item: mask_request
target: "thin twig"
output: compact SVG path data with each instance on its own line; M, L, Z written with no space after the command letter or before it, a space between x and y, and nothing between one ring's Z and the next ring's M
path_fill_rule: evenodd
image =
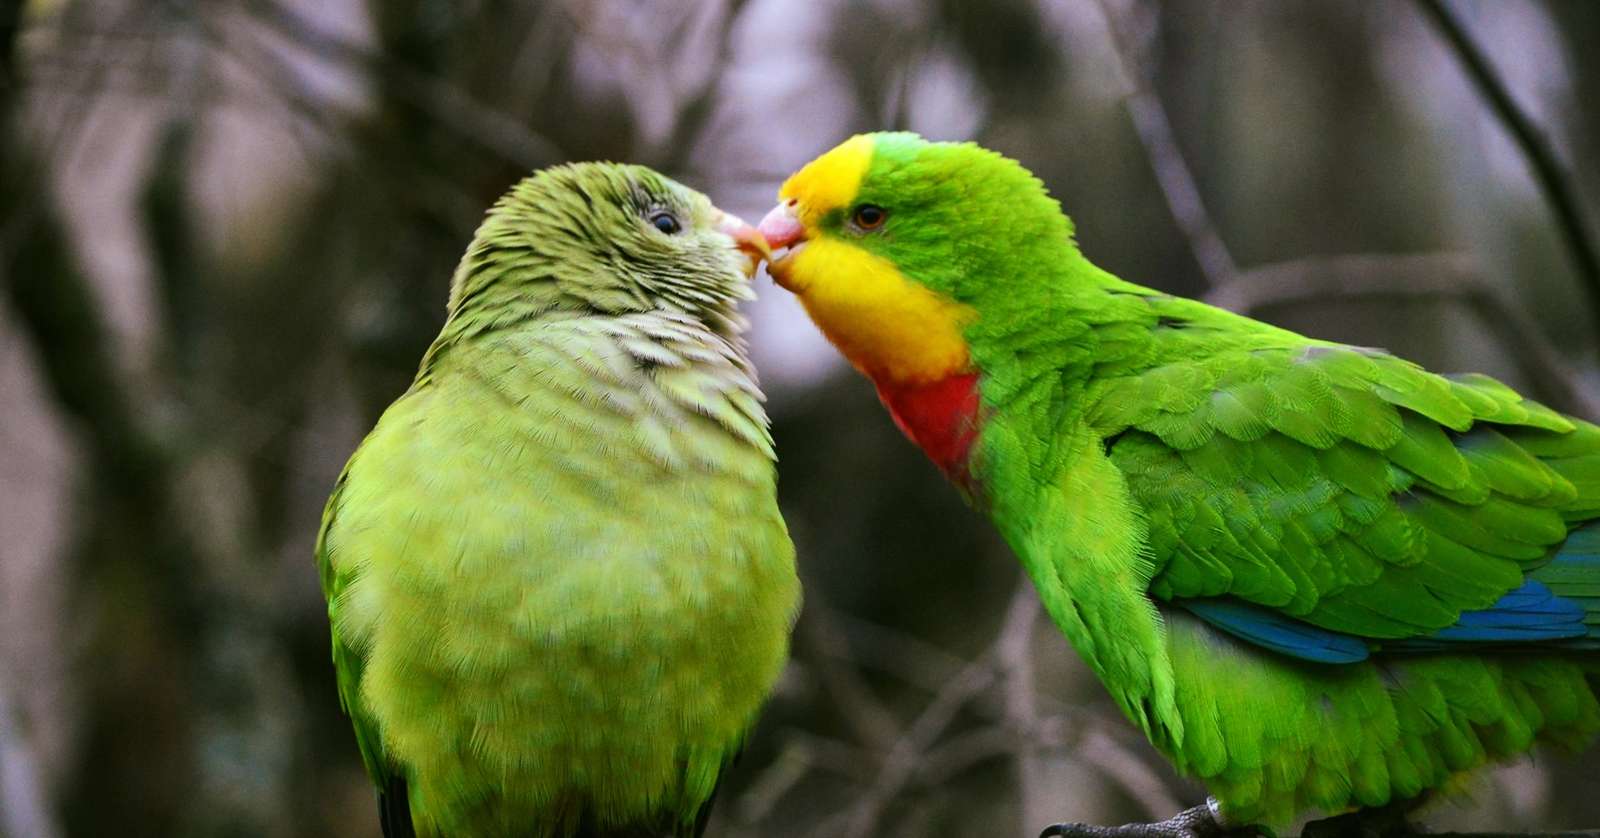
M1040 810L1045 798L1040 787L1044 773L1040 761L1040 750L1032 735L1039 726L1031 643L1033 632L1041 608L1039 599L1027 575L1019 573L1018 587L1013 596L997 646L997 661L1004 675L1003 689L1006 721L1018 731L1014 759L1019 802L1025 823L1043 820Z
M1129 89L1124 101L1137 136L1143 146L1167 205L1207 282L1212 287L1223 285L1237 274L1237 265L1217 230L1206 208L1192 171L1183 157L1165 108L1140 62L1118 16L1103 0L1098 5L1107 33L1107 41L1118 62Z
M309 155L312 148L299 129L306 126L316 129L326 144L325 152L339 159L373 171L373 176L365 179L379 188L393 191L397 200L412 202L438 219L445 226L458 225L461 219L475 219L481 212L481 203L445 172L413 171L404 189L397 189L391 182L392 171L383 170L366 155L357 153L341 133L328 103L311 93L285 58L254 39L234 36L231 32L213 25L202 25L197 33L219 57L236 64L266 89L264 97L276 97L286 124L292 128L303 150Z
M890 675L908 684L934 692L944 687L954 675L966 665L967 661L943 648L912 635L841 611L835 611L830 616L833 622L843 630L855 665Z
M923 756L941 736L968 702L995 682L997 675L992 653L987 653L963 669L924 709L890 753L873 786L864 792L855 805L843 818L843 829L837 818L825 821L817 831L818 835L844 835L859 838L874 834L878 823L885 811L912 781Z
M1075 753L1076 758L1090 765L1116 783L1144 808L1146 815L1156 820L1168 818L1184 808L1159 775L1132 751L1104 732L1092 730L1085 734Z
M15 202L31 204L21 242L0 267L0 287L33 345L50 398L62 413L78 423L83 441L95 465L86 471L122 505L129 521L141 521L153 529L152 553L165 560L159 570L181 585L196 585L193 569L198 551L186 521L176 487L181 466L170 444L173 424L156 417L128 390L125 377L114 359L113 339L88 279L81 271L47 196L33 195ZM200 624L198 591L188 590L168 611L177 624L189 630Z
M866 783L876 776L874 768L875 759L873 754L850 743L794 728L787 733L788 738L805 746L806 752L813 767L857 783Z
M397 91L444 128L515 166L531 170L567 159L567 155L556 143L537 133L512 116L483 104L453 84L322 29L295 10L275 0L247 0L245 5L254 18L272 30L326 59L361 68L393 79Z
M1570 254L1577 278L1587 291L1592 312L1600 321L1600 261L1582 205L1550 143L1533 121L1516 102L1480 47L1469 36L1460 20L1443 0L1416 0L1418 5L1441 32L1476 88L1511 135L1531 168L1540 189L1554 214Z
M1206 295L1206 302L1235 311L1252 314L1270 306L1329 299L1454 299L1463 302L1491 330L1547 402L1558 409L1589 418L1600 417L1600 401L1585 385L1535 322L1500 287L1484 279L1470 255L1454 253L1405 255L1352 255L1295 260L1252 269Z
M997 725L981 728L954 736L927 753L919 765L914 784L920 788L938 788L967 770L985 762L1014 755L1019 748L1021 735L1018 730L1008 725Z
M733 57L735 30L748 0L728 0L722 18L711 67L702 85L680 105L674 127L656 155L658 168L679 177L689 163L692 153L699 145L698 140L708 124L714 112L719 90Z
M768 816L788 793L810 773L813 767L812 755L804 743L792 738L772 761L762 768L750 783L748 788L732 807L737 821L744 827L753 828Z
M833 613L825 603L809 601L796 631L796 648L812 663L820 682L860 743L876 750L890 750L901 734L899 722L891 711L878 700L869 686L859 676L855 667L840 664L851 659L847 639L832 619Z

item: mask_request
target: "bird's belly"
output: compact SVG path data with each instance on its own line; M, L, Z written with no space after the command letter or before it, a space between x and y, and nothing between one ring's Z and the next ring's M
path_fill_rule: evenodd
M546 488L502 487L497 494L474 493L475 503L434 510L395 546L405 554L371 566L350 587L357 621L347 635L370 638L361 696L380 726L386 751L411 773L412 806L436 813L443 833L497 834L502 826L568 822L586 812L603 812L609 820L646 817L703 802L782 667L797 590L789 548L773 499L744 486L709 492L704 474L686 486L664 480L624 494L602 484L565 492L556 506Z
M1311 812L1333 813L1415 797L1487 762L1525 753L1536 739L1581 746L1600 731L1600 705L1595 702L1600 673L1594 665L1552 655L1442 655L1375 658L1355 664L1319 664L1297 661L1254 647L1177 610L1163 609L1182 730L1181 740L1158 743L1184 772L1201 777L1232 819L1282 825Z

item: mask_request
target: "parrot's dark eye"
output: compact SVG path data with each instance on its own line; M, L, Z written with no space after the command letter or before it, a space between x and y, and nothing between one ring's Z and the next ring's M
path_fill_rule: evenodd
M856 207L852 215L852 221L855 226L864 231L874 230L882 226L886 220L888 214L882 207L872 204L861 204Z
M682 225L676 216L667 211L656 211L648 217L649 223L660 232L667 235L674 235L682 231Z

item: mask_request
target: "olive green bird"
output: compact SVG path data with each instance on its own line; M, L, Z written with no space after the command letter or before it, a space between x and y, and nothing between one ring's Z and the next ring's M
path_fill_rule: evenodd
M329 611L339 692L378 796L386 836L694 836L702 832L719 781L784 665L799 592L791 542L775 501L775 454L735 305L747 296L759 236L701 195L641 166L578 164L544 170L521 182L488 213L453 277L446 321L408 390L389 407L347 464L326 507L316 554Z
M1071 223L1036 178L1015 162L969 144L931 143L909 134L871 134L850 139L790 177L760 229L773 248L790 248L770 269L832 341L871 380L898 423L994 522L1029 572L1051 617L1129 718L1179 770L1204 780L1216 801L1163 824L1123 832L1144 837L1214 831L1222 824L1286 825L1299 817L1381 807L1402 811L1473 768L1526 753L1538 741L1580 749L1600 731L1600 427L1555 412L1482 375L1439 376L1382 351L1321 341L1119 279L1089 262L1073 241ZM1116 833L1077 825L1056 832Z

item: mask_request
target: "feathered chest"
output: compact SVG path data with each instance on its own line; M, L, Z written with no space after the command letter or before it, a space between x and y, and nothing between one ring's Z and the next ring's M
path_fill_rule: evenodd
M527 449L543 457L572 458L572 469L596 468L607 474L643 472L737 472L759 483L769 481L774 457L761 395L739 339L712 332L694 318L662 312L611 317L573 318L505 331L478 342L450 360L460 372L502 396L493 403L493 425L518 428Z

